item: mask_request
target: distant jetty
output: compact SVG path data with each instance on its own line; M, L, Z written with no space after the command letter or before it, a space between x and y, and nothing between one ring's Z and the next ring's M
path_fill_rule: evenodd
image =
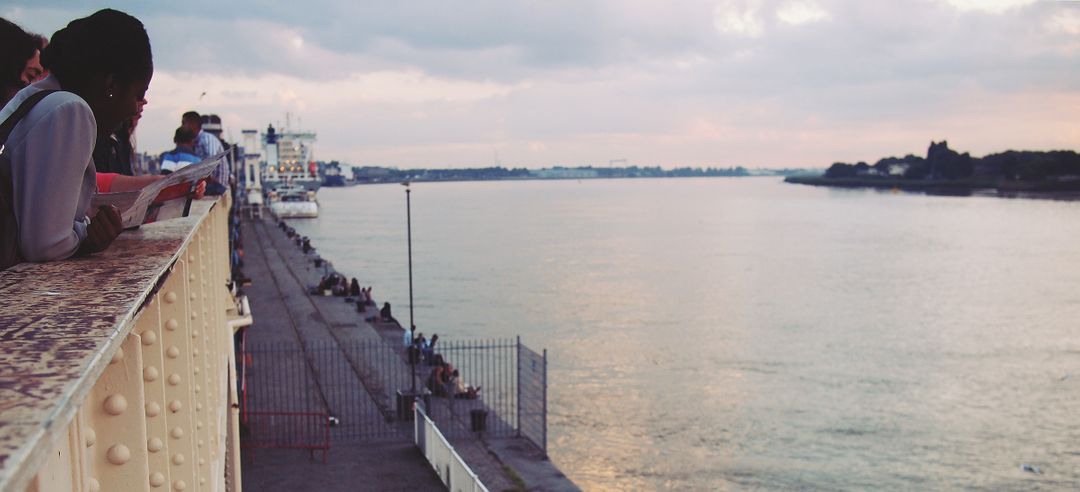
M961 154L949 148L946 140L939 143L931 142L925 158L909 154L903 157L886 157L871 165L864 162L853 164L838 162L829 167L823 175L796 175L785 178L787 183L841 187L863 187L895 189L947 194L968 194L982 190L995 190L1001 194L1022 193L1080 193L1080 155L1073 151L1008 151L976 158L967 153Z

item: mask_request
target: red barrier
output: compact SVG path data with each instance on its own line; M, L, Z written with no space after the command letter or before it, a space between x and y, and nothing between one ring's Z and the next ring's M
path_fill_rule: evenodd
M327 452L330 446L330 438L329 434L330 422L329 416L324 413L302 412L246 412L245 432L241 435L241 448L252 449L262 448L295 449L308 449L312 460L317 449L323 452L323 463L327 462Z

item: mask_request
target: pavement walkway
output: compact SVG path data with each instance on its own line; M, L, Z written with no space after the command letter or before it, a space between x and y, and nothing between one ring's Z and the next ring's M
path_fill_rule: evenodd
M245 272L254 282L246 289L256 321L248 333L248 343L319 344L385 343L387 347L398 347L403 331L395 324L365 322L365 313L358 313L354 304L342 302L342 298L307 295L307 287L318 283L324 273L285 234L271 218L244 221ZM259 484L256 490L354 490L369 477L374 481L372 490L401 490L398 484L407 484L406 490L443 490L442 484L420 452L407 440L358 443L354 437L337 436L331 427L332 441L329 464L325 465L318 459L311 463L302 451L278 450L257 450L254 459L267 463L243 467L245 483ZM519 490L522 480L527 490L580 490L530 442L519 438L482 439L474 438L454 438L451 444L491 491ZM340 378L320 389L327 405L346 425L357 418L389 411L388 393L373 390L380 383L358 368L366 363L344 357L307 357L313 374L356 378L345 383L354 387L344 392ZM366 401L340 401L343 397L358 400L355 388L364 385L369 389ZM312 481L290 481L294 475L311 476ZM278 488L261 486L287 482L297 486ZM359 412L364 415L341 414L343 411ZM249 473L258 474L248 482Z

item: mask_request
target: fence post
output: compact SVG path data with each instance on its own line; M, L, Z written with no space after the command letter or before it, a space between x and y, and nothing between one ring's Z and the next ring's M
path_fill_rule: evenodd
M517 411L516 428L516 436L520 438L521 434L522 408L522 392L521 359L521 347L520 334L516 338L517 343L516 346L517 354L516 352L515 364L517 386L516 407Z
M543 450L546 456L547 448L547 415L548 411L547 406L548 370L547 348L543 349L543 414L542 412L543 420Z

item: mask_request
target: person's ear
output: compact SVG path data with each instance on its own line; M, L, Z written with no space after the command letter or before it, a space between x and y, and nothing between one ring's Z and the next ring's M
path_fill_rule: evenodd
M115 97L119 91L119 85L116 78L113 74L110 73L105 75L104 82L105 95L107 99L111 99Z

